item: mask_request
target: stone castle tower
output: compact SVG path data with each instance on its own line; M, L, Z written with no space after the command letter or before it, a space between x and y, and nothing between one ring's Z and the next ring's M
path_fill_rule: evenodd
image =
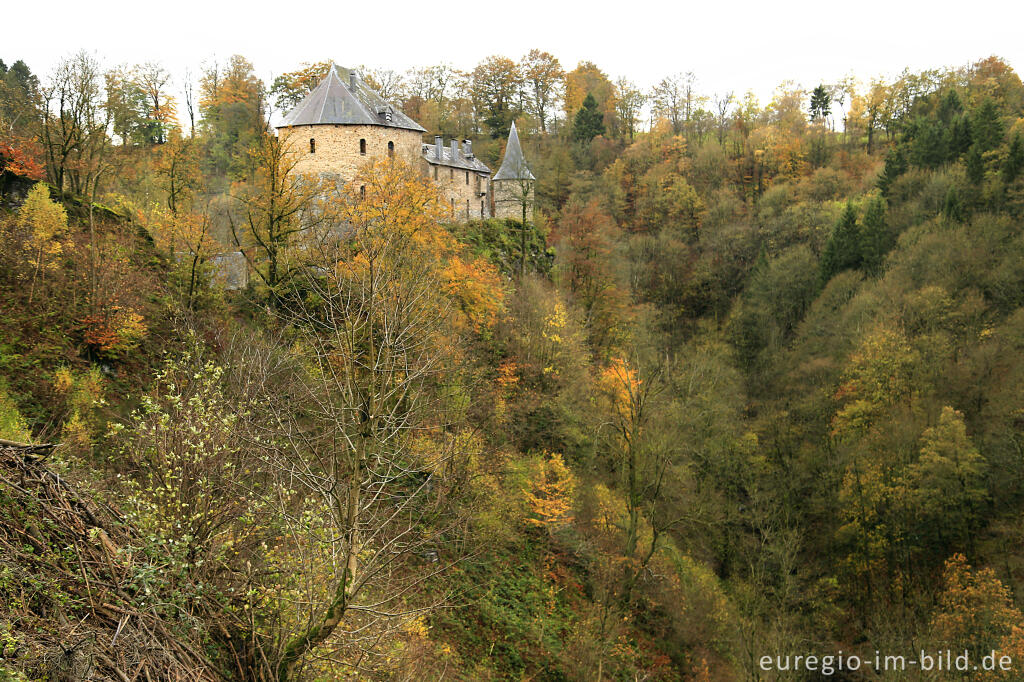
M514 122L511 127L503 161L493 180L494 213L496 217L520 220L529 220L533 212L535 192L534 187L536 179L526 163L520 144Z
M435 181L449 204L453 220L488 218L493 215L489 168L474 156L470 140L451 140L447 146L440 136L434 137L434 144L422 143L424 128L389 103L360 78L355 70L332 65L326 76L278 125L278 136L292 153L299 155L294 168L296 172L338 177L343 181L352 179L361 165L373 158L400 157Z

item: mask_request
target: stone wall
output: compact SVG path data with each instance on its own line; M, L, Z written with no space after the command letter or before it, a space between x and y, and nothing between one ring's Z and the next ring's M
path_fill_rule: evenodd
M490 217L490 206L487 194L490 175L444 165L429 163L424 159L421 165L428 177L433 178L440 189L444 200L453 212L453 220L460 221Z
M492 182L494 201L494 214L496 218L522 220L522 204L523 190L522 181L511 179L507 180L496 180ZM528 196L526 211L527 220L531 220L534 206L534 181L529 181L527 196Z
M344 180L351 180L359 168L369 159L388 157L388 142L394 143L394 154L416 168L421 157L421 135L415 131L384 126L362 125L341 125L323 124L280 128L277 133L289 152L299 156L294 171L300 173L339 175ZM360 140L366 140L365 155L360 153ZM310 139L315 142L315 151L311 151Z

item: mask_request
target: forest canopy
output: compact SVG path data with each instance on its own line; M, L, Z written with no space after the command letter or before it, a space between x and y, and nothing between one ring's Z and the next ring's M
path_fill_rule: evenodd
M476 157L496 169L514 123L536 184L522 219L457 220L430 176L399 158L368 158L350 178L302 175L272 122L316 87L331 65L304 62L266 84L241 54L177 74L155 61L111 66L82 50L41 75L13 54L0 61L0 680L81 679L338 680L342 679L749 680L819 679L817 671L784 671L763 657L967 652L974 662L994 651L1012 664L972 679L1020 679L1024 668L1024 394L1024 84L1011 66L997 57L881 79L781 86L767 103L750 94L708 91L696 72L670 73L648 90L593 63L566 64L536 48L519 57L490 56L466 72L443 63L399 72L360 66L365 82L434 136L473 140Z

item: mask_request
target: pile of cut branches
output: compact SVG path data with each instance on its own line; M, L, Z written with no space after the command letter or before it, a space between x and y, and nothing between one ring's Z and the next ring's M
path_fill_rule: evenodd
M197 681L222 679L205 654L199 632L188 632L159 614L132 579L144 567L133 548L142 545L137 533L111 507L89 500L44 464L54 445L23 445L0 440L0 675L20 671L31 677L56 681L86 680L137 681Z

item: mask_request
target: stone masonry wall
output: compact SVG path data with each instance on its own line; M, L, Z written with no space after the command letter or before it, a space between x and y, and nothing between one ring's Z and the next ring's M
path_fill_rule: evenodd
M494 198L494 212L496 218L522 220L522 188L519 180L496 180L492 182ZM534 200L534 182L531 182L528 190L527 220L532 219Z
M459 221L480 219L490 217L489 197L487 195L489 175L443 165L429 163L424 159L422 163L424 171L439 187L444 200L453 212L453 220Z
M324 124L280 128L277 133L290 153L300 155L295 167L295 173L334 174L347 181L352 179L359 168L371 158L387 158L389 141L394 143L396 156L416 167L421 157L421 135L415 131L383 126L361 125L336 125ZM366 139L366 155L360 154L360 139ZM310 139L315 140L315 153L310 153Z

